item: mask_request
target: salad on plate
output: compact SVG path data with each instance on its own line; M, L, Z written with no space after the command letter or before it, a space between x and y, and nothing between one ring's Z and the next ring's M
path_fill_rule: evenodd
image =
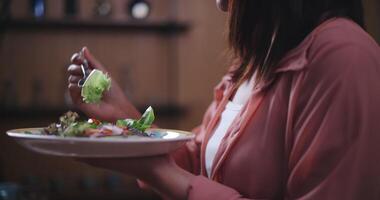
M158 136L153 132L149 133L144 131L151 127L154 121L155 117L154 112L152 107L148 107L140 119L123 119L119 120L115 123L103 122L96 119L91 118L86 121L84 120L79 120L79 115L75 112L70 111L66 113L59 118L59 122L50 124L48 127L44 128L42 134L45 135L53 135L65 137L89 137L93 138L106 137L125 137L132 136L155 137L162 137L162 135Z

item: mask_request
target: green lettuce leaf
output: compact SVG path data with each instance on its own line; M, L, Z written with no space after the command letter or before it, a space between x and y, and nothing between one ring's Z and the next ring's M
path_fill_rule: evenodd
M139 120L130 119L118 120L116 123L117 126L125 128L127 127L136 129L142 132L143 132L147 129L150 128L153 123L155 119L154 111L152 107L148 107L142 116Z
M144 131L152 125L155 118L154 112L152 107L150 106L149 106L144 113L141 118L137 121L139 125L140 125L143 130Z
M125 128L130 127L134 125L135 122L136 124L136 120L130 119L125 119L123 120L117 120L116 125L122 128Z
M111 85L111 80L107 75L102 72L98 70L93 70L90 74L88 78L86 80L82 88L81 93L82 98L83 96L83 101L86 103L99 103L105 91L110 89Z
M63 131L62 136L75 136L79 137L84 135L83 134L85 130L90 128L95 129L97 128L97 125L92 123L82 122L76 122L71 124Z

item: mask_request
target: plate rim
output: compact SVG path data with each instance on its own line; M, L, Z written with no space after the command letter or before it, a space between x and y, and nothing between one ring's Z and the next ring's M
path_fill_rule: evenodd
M178 132L183 133L185 137L165 139L155 138L149 138L149 140L141 140L128 138L130 139L110 138L104 139L84 137L66 137L50 135L40 135L21 133L19 132L25 131L42 130L44 127L37 127L33 128L22 128L7 130L6 133L9 137L16 139L40 140L52 141L73 142L78 142L101 143L152 143L173 142L188 141L195 138L195 134L191 132L180 130L173 129L153 128L148 130L162 130Z

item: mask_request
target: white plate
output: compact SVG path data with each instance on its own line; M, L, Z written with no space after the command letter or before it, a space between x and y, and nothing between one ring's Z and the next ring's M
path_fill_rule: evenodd
M72 137L65 137L41 135L42 128L29 128L25 129L17 129L7 131L7 135L15 139L20 144L28 149L39 153L59 156L78 157L94 157L98 158L125 157L141 157L165 154L175 150L194 137L192 133L183 131L166 129L150 129L146 131L161 134L164 136L160 138L153 138L137 136L132 136L124 138L94 138Z

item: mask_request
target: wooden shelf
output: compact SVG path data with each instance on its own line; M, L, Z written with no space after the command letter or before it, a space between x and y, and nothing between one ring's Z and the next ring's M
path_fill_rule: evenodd
M4 20L0 22L1 28L5 30L10 29L33 30L47 29L48 30L65 30L69 29L82 30L110 31L124 31L155 32L165 34L171 34L184 32L189 29L189 24L172 21L153 22L133 21L128 22L109 20L104 19L96 20L78 20L74 19L54 20L43 19L41 20L19 20L13 19L11 20Z

